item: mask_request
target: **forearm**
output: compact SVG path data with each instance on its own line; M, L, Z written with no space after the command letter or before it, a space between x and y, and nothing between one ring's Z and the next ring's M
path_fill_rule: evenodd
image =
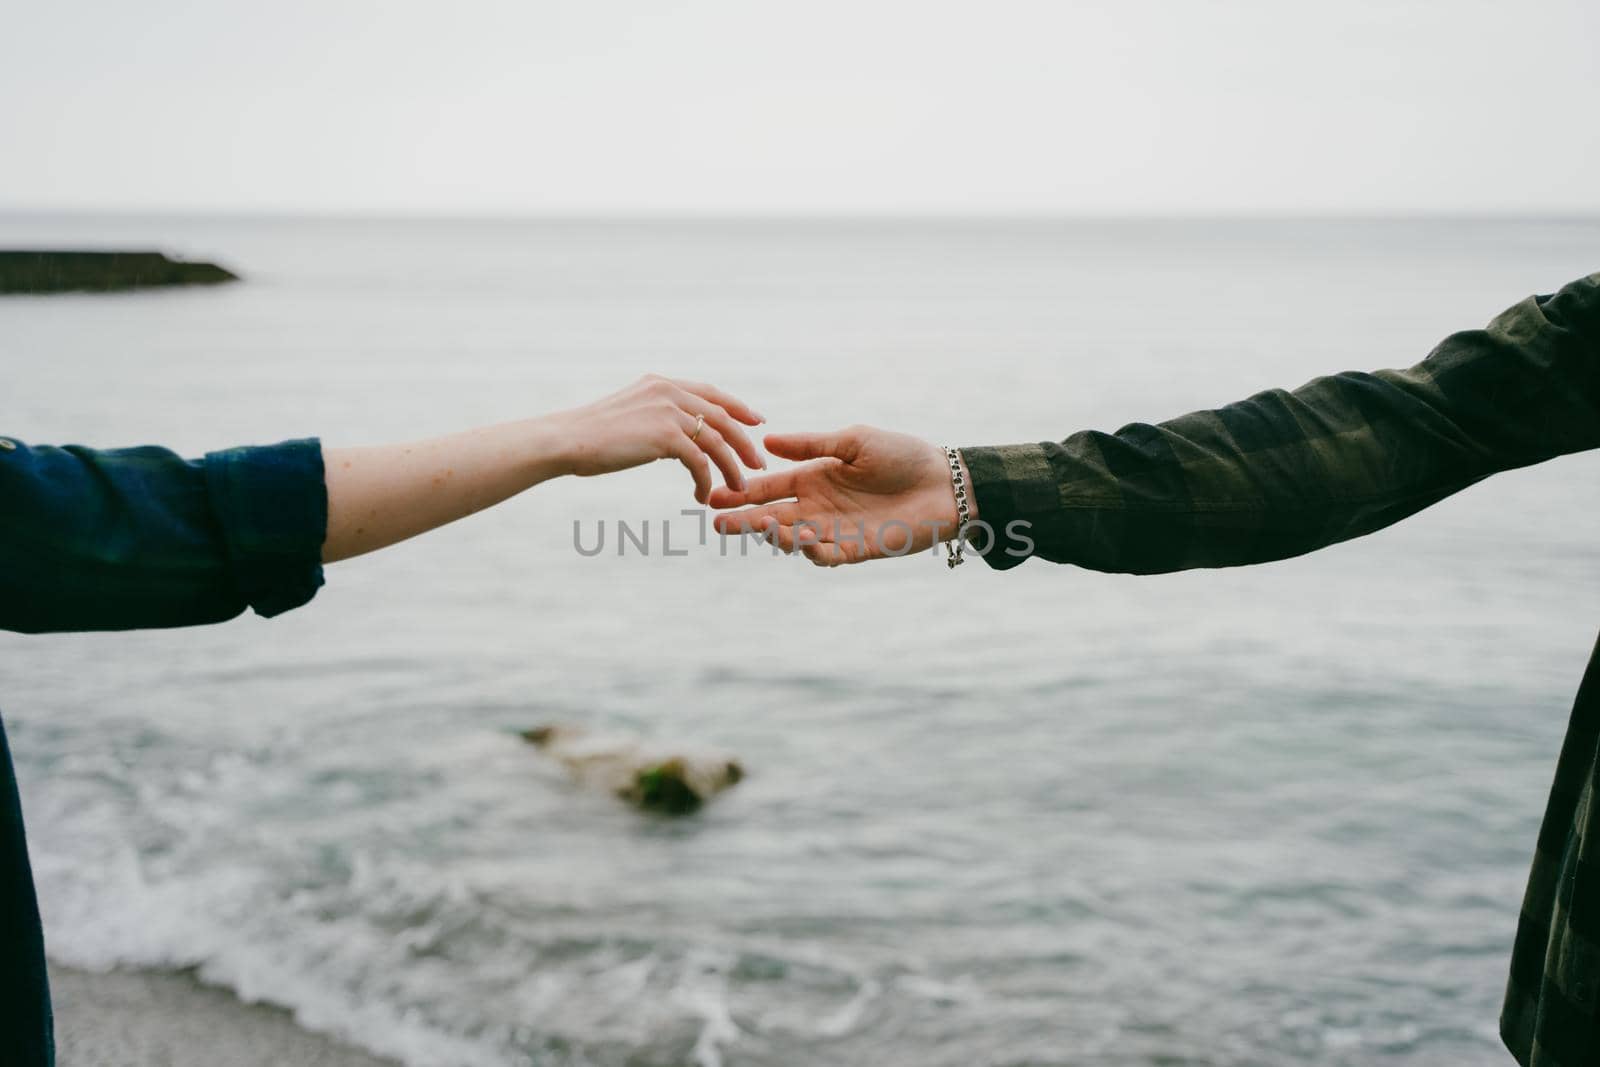
M729 485L743 486L742 464L759 468L764 462L743 428L762 421L748 405L708 384L650 376L582 408L409 444L324 450L315 439L212 453L190 462L160 447L116 450L34 447L0 437L0 629L27 631L119 629L192 625L229 619L248 608L268 617L307 603L323 582L322 564L384 547L491 506L557 474L600 475L663 459L677 460L692 476L698 501L710 495L713 470L720 469Z
M328 528L321 555L324 562L334 562L383 548L493 506L545 480L570 471L571 464L561 448L562 437L549 417L516 421L410 443L324 449L328 503Z
M600 475L663 459L676 459L693 475L697 500L704 502L712 489L712 469L720 469L729 486L742 486L741 464L759 468L764 462L742 427L759 424L761 417L741 401L708 384L647 376L621 391L583 407L418 442L374 447L330 449L325 452L329 518L321 559L332 562L376 550L485 509L550 478L563 474Z
M986 557L996 567L1016 565L1026 554L1008 554L1004 526L1021 519L1040 557L1101 570L1143 573L1249 564L1297 555L1382 528L1498 471L1600 446L1600 275L1571 284L1551 298L1523 300L1486 328L1453 335L1411 370L1343 374L1317 380L1293 392L1274 390L1213 411L1199 411L1158 425L1132 424L1112 434L1085 431L1058 443L963 450L983 517L1002 535Z

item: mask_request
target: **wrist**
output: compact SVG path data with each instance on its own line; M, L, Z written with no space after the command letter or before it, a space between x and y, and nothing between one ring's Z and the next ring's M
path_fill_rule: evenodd
M568 412L559 412L527 419L521 425L521 450L523 472L529 486L557 477L576 474L581 450L580 440Z
M972 495L969 473L958 450L953 457L945 447L930 445L929 501L933 517L930 524L936 529L936 542L947 543L954 541L961 535L963 525L977 520L977 507ZM961 506L964 499L966 506L964 513Z
M920 443L925 452L921 472L915 476L918 484L910 506L910 515L919 526L932 531L934 545L948 541L956 535L957 511L951 483L950 470L942 447L925 441Z

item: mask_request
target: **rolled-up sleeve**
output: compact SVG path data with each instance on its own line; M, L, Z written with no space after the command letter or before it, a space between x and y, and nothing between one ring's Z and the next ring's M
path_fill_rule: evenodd
M29 445L0 438L0 628L28 632L174 627L224 621L250 609L263 616L274 616L308 602L322 584L321 547L326 533L327 505L321 444L313 438L211 453L202 460L186 460L165 449L150 447L109 450Z

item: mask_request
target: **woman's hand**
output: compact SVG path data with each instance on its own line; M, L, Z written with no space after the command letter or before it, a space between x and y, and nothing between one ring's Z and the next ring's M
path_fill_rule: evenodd
M801 551L813 562L827 567L907 554L953 538L957 531L957 512L950 468L943 449L916 437L857 425L834 433L769 435L764 439L769 452L782 458L811 461L794 468L751 479L745 489L716 489L709 499L714 508L753 506L715 516L714 528L721 533L763 532L786 552Z
M695 480L695 501L706 504L713 487L712 464L719 468L729 489L741 490L745 485L741 464L764 470L764 458L740 425L758 426L764 419L742 401L708 384L648 375L624 389L591 404L547 417L545 430L562 472L588 476L615 472L660 459L676 459L686 466Z
M599 475L670 457L683 463L695 478L695 500L706 504L712 490L712 465L720 468L728 485L737 491L745 487L741 464L764 469L762 455L739 425L758 425L763 419L741 401L708 385L650 375L617 393L585 407L427 440L394 445L323 449L328 512L323 562L334 562L391 545L496 504L543 481L564 474Z

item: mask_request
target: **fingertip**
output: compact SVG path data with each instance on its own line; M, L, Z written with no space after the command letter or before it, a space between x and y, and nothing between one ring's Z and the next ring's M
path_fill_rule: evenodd
M767 451L771 454L779 457L793 460L799 458L799 443L795 435L773 434L766 434L763 439L763 443Z

